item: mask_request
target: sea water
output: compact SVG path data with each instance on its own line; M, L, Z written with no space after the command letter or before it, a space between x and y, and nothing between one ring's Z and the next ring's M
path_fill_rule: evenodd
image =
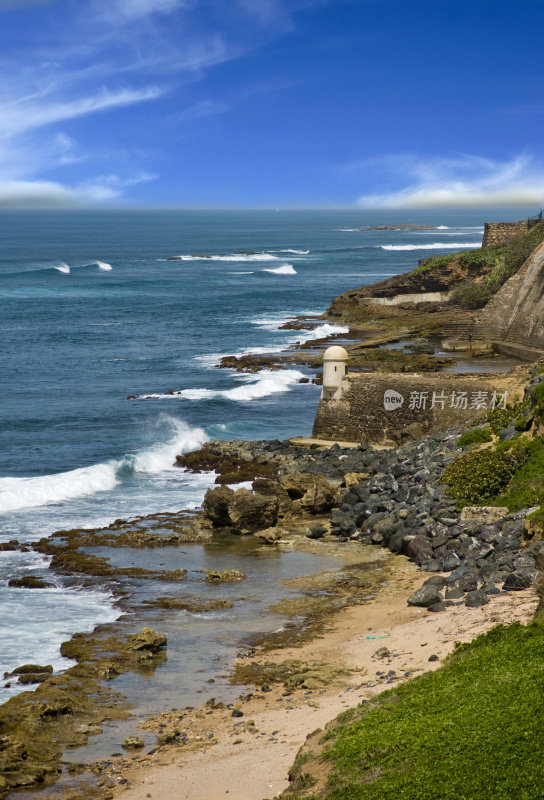
M304 367L244 374L215 367L222 355L278 352L295 343L330 334L348 334L345 325L319 321L308 331L280 330L283 323L300 315L318 317L336 294L413 268L419 258L480 245L484 220L497 218L497 211L376 213L340 209L335 211L190 211L186 210L2 211L0 215L0 290L1 316L0 541L30 542L60 529L104 526L116 519L198 506L214 475L191 475L173 466L176 454L195 449L209 438L280 438L310 434L320 388L299 380L310 373ZM22 574L44 574L48 561L36 553L0 552L0 670L29 661L68 666L58 653L59 644L73 633L116 618L120 614L108 592L68 589L57 578L54 588L37 591L8 588L7 581ZM436 225L437 230L365 231L365 226L406 221ZM2 689L0 699L15 690Z

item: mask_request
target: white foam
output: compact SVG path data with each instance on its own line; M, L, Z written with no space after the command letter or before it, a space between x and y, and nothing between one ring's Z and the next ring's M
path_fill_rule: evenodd
M176 455L198 449L209 438L203 429L198 427L192 427L183 421L164 414L159 419L159 423L170 425L175 434L168 442L152 446L124 459L123 464L129 463L135 472L154 473L159 473L174 467Z
M278 331L288 322L295 320L297 317L290 315L280 314L276 316L272 315L250 320L251 324L268 331Z
M0 478L0 513L4 513L60 503L93 495L113 489L118 483L123 473L127 471L157 474L173 467L176 455L200 447L208 438L204 430L197 427L191 427L182 421L164 414L159 417L156 424L163 430L166 425L174 433L167 442L161 442L117 460L60 473L42 476L17 478L11 477Z
M236 275L240 275L253 274L255 273L252 271L234 271L230 274Z
M441 225L436 227L437 230L449 230L449 226Z
M278 260L278 257L270 253L263 252L261 253L247 254L239 253L227 255L182 255L176 258L176 260L187 261L208 261L231 262L246 262L273 261Z
M11 671L22 663L36 662L39 653L39 663L51 664L55 672L71 667L75 662L61 656L59 650L61 643L76 631L85 632L91 631L96 625L112 622L120 616L120 610L114 606L114 599L111 594L96 589L82 591L57 587L40 589L38 603L35 590L6 590L2 594L3 623L0 632L0 660L5 670ZM5 702L8 698L29 689L13 681L10 688L0 687L0 702Z
M456 243L452 242L444 243L436 242L438 243L426 244L390 245L380 245L381 249L389 251L401 251L424 250L447 249L455 249L459 250L466 249L473 249L480 248L480 243Z
M96 263L98 266L100 270L107 271L111 271L112 269L112 265L106 262L98 261Z
M204 388L185 389L171 394L160 394L156 393L140 396L136 399L171 399L182 398L195 401L215 399L219 398L241 402L248 402L274 394L286 392L304 376L302 372L295 370L286 370L274 371L265 369L255 374L247 375L237 375L235 379L243 384L227 390L215 390Z
M8 477L0 479L0 514L21 509L47 505L112 489L117 483L115 461L81 468L66 472L41 476L20 478Z
M335 335L348 334L349 332L349 327L327 323L325 323L310 330L303 330L296 333L291 344L315 340Z
M70 274L70 266L63 262L59 265L54 267L54 269L64 274Z
M311 252L310 251L309 249L305 250L293 249L288 248L286 249L275 250L271 252L287 253L297 255L307 255Z
M291 264L286 264L276 268L263 269L262 271L265 272L284 275L293 275L298 274Z

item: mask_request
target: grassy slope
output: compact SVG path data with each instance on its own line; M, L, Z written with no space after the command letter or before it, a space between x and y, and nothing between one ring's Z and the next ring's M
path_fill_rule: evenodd
M324 749L314 765L322 761L329 772L327 788L312 795L312 759L299 758L293 770L292 789L284 796L328 800L492 800L533 800L544 797L544 763L541 752L544 746L544 625L535 622L529 625L499 626L456 650L440 670L426 674L381 695L340 716L326 733ZM305 791L295 791L297 787L309 786Z

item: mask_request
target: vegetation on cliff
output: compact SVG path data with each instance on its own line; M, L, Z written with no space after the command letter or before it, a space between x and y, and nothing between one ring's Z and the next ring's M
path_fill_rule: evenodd
M439 327L445 320L441 320L438 312L445 313L448 308L450 314L455 309L475 309L483 307L508 279L516 273L531 254L544 240L544 220L529 230L519 234L504 244L434 256L421 261L414 270L371 285L348 291L334 300L327 312L329 316L338 317L351 322L367 322L378 319L387 320L389 325L402 322L411 327L418 325L413 318L415 313L422 317L421 310L410 309L401 304L392 307L380 305L378 312L371 300L412 294L453 292L448 301L435 304L427 302L423 310L426 317L434 316Z
M444 800L512 800L531 800L542 795L544 768L540 753L544 740L541 718L544 711L544 697L541 691L544 625L534 622L528 625L499 626L469 643L457 647L438 671L427 673L363 703L341 715L323 731L312 734L290 772L291 785L283 797L319 800L419 800L437 798Z
M544 505L544 382L542 378L543 365L538 365L534 371L531 383L528 387L524 401L488 412L487 418L488 426L475 428L465 433L458 441L459 446L472 448L457 458L444 470L441 479L460 508L466 505L492 505L505 506L512 512L538 505ZM493 433L499 440L488 446L492 438ZM485 446L481 449L474 449L480 443Z
M507 243L474 250L470 250L424 259L413 272L419 274L430 274L436 271L457 266L477 274L472 278L456 284L454 299L462 308L474 309L483 307L508 279L516 273L531 254L544 240L544 220L532 228L517 235Z

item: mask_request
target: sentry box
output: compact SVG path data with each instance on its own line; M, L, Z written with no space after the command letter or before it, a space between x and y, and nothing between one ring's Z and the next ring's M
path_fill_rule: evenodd
M322 399L327 400L338 400L341 396L341 385L347 371L347 363L349 356L346 350L340 346L336 345L328 348L323 355L323 382Z

